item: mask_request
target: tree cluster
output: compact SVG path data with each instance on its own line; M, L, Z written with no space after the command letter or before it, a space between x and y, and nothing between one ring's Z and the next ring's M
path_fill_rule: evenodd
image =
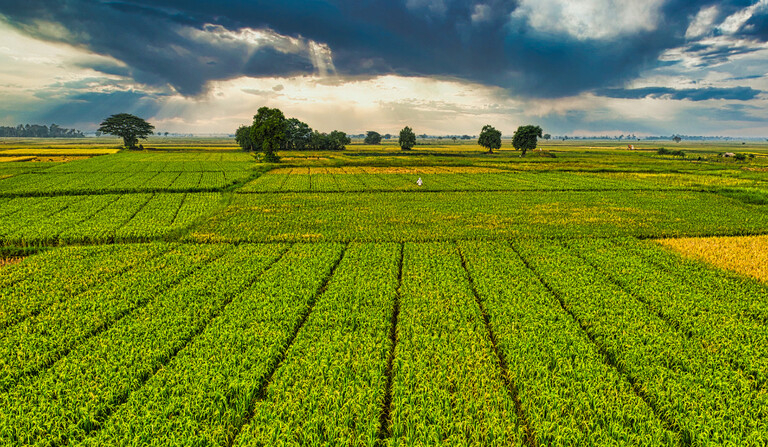
M14 127L0 126L0 137L13 137L36 138L82 138L86 136L80 130L64 128L52 123L50 127L43 125L31 124L21 125Z
M244 151L264 152L266 161L274 162L279 161L276 151L295 150L342 150L352 142L345 132L334 130L329 134L313 130L309 125L295 118L286 118L281 110L275 108L261 107L254 117L252 125L239 127L235 133L235 140Z

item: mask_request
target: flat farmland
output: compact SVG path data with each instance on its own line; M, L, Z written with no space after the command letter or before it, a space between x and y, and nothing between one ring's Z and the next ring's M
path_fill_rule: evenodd
M653 150L555 144L525 158L510 150L485 155L471 145L434 144L405 155L388 146L349 146L345 152L286 153L281 164L267 165L219 140L171 141L155 139L152 150L94 155L109 146L96 141L87 157L68 161L0 163L0 291L0 445L122 446L127 445L527 446L636 445L681 446L768 445L768 289L759 254L768 233L768 146L748 147L756 156L742 164L716 156L726 148L707 144L688 148L686 159L657 156ZM13 148L35 154L36 145L18 141Z

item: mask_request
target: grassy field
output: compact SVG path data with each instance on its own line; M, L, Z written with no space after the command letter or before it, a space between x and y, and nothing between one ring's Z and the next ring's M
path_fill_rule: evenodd
M127 445L575 446L656 445L661 446L768 445L768 294L764 256L768 226L768 144L640 142L630 151L624 143L600 141L553 141L523 158L506 140L502 150L490 155L475 145L431 140L404 154L393 145L351 145L344 152L287 152L280 164L263 164L227 140L153 137L137 152L116 151L116 139L0 140L0 200L0 445L122 446ZM659 146L685 150L686 158L656 155ZM745 162L719 156L725 152L745 153Z

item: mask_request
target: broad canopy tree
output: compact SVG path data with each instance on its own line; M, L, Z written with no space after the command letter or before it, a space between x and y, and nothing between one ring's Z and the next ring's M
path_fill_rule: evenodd
M411 150L416 143L416 135L410 127L407 126L401 130L399 136L398 142L402 150Z
M279 109L275 108L261 107L255 116L250 131L250 136L255 148L265 154L265 161L272 163L280 162L276 152L285 147L287 140L287 135L284 115Z
M489 150L489 153L493 153L493 149L499 149L501 146L501 132L493 127L489 125L485 125L482 129L478 140L478 144L483 147Z
M529 125L521 126L515 131L513 138L513 147L517 150L521 150L522 152L521 156L524 156L528 150L534 150L537 146L537 139L542 136L543 129L539 126Z
M122 113L109 116L103 121L96 131L116 136L122 137L126 149L135 149L139 139L145 139L153 133L154 127L142 118L126 113Z

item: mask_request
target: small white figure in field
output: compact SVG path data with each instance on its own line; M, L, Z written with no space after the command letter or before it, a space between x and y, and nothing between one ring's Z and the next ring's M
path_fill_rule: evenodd
M420 179L420 176L416 182L418 186L422 186L423 182L421 178Z

